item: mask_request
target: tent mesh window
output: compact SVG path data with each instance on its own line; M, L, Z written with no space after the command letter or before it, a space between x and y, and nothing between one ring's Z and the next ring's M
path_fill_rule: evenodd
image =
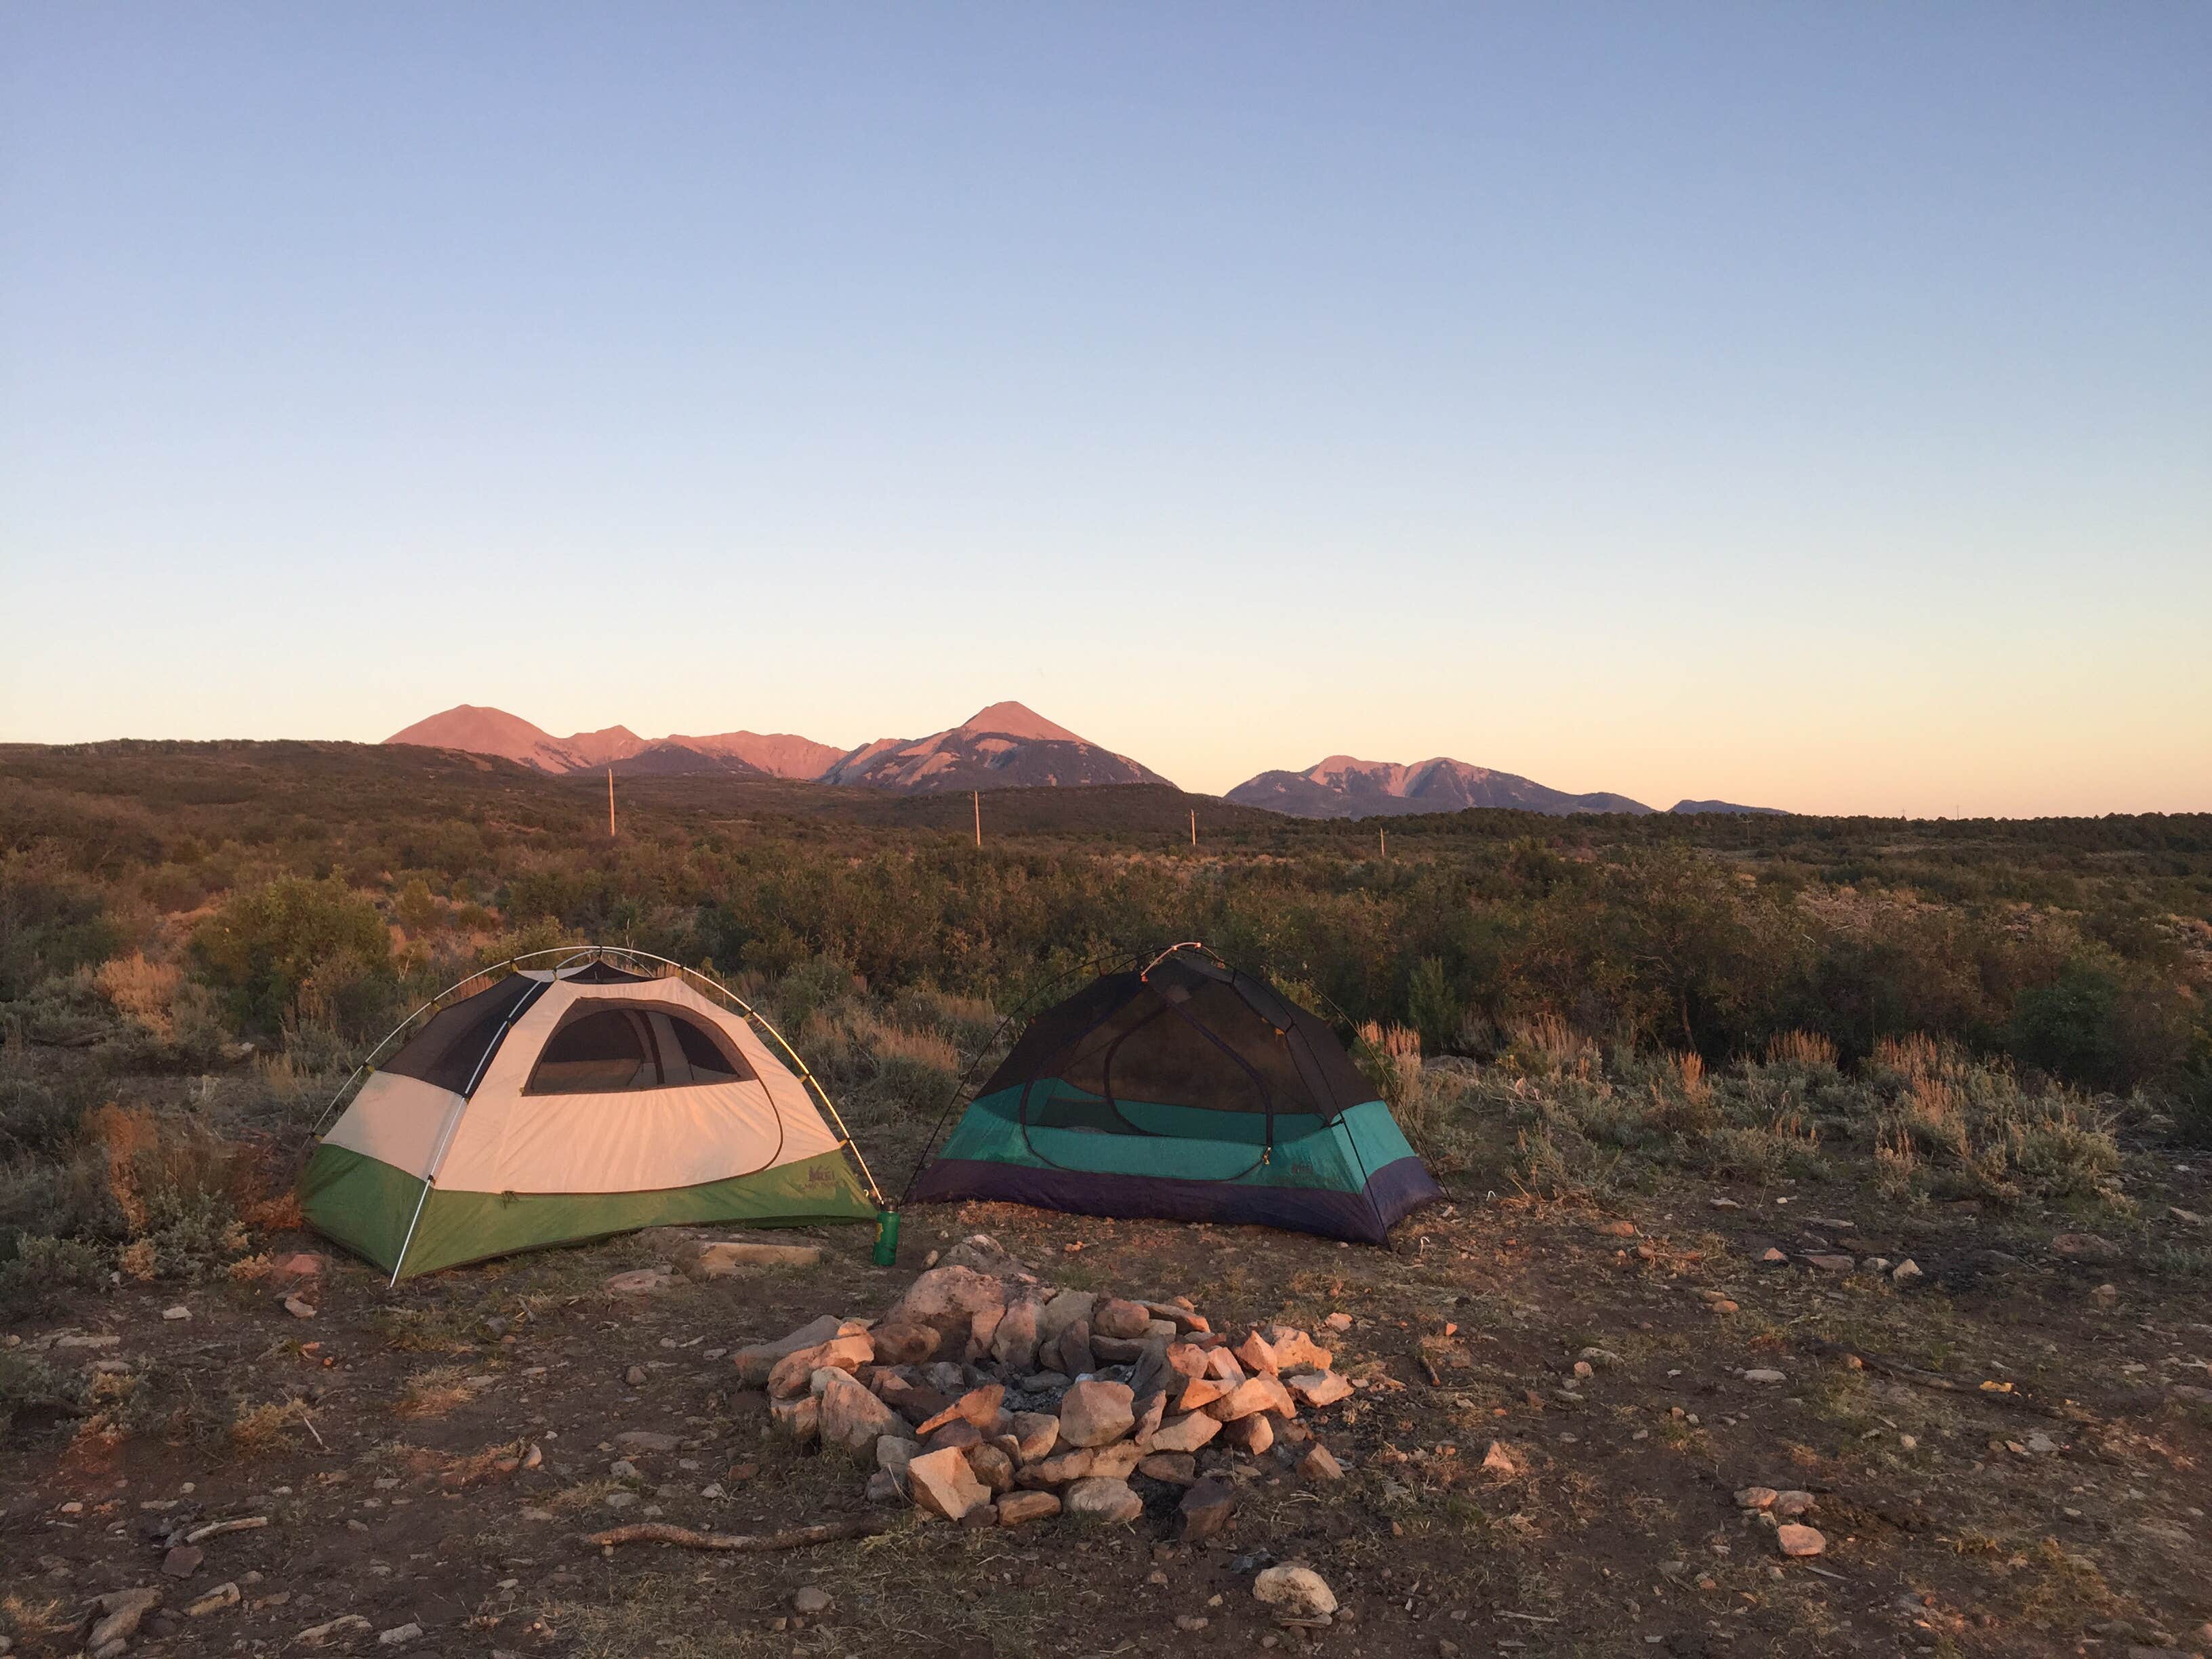
M726 1083L754 1079L753 1069L705 1028L678 1011L632 1003L611 1006L580 1001L546 1042L522 1092L530 1095L611 1093Z

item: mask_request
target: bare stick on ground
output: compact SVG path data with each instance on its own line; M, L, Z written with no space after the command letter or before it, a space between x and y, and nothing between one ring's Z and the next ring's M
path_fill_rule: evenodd
M737 1553L766 1553L875 1535L890 1530L893 1520L878 1516L819 1524L766 1534L737 1534L699 1532L668 1523L647 1522L623 1526L585 1536L586 1544L605 1547L635 1542L656 1542L702 1550Z

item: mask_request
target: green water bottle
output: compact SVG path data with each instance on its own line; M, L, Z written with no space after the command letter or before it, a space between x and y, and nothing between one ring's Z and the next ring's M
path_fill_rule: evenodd
M878 1224L872 1258L875 1264L883 1267L893 1266L896 1261L898 1243L900 1218L896 1211L886 1209L878 1212Z

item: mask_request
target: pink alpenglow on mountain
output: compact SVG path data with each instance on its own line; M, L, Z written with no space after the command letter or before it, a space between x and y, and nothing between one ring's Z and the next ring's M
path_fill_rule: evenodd
M1133 783L1165 784L1168 781L1133 760L1100 747L1012 701L989 705L959 726L914 740L884 738L850 752L824 775L825 781L914 793L1046 786L1077 787Z
M1584 812L1648 813L1651 809L1626 797L1608 793L1573 794L1550 788L1528 779L1441 757L1411 764L1367 761L1338 754L1300 772L1266 771L1228 792L1230 801L1307 817L1347 817L1454 811L1473 807L1510 808L1559 816Z
M711 774L854 784L903 793L1034 787L1166 782L1135 761L1098 746L1017 702L1003 701L983 708L963 725L918 739L884 738L848 750L794 735L738 732L645 739L621 725L561 738L501 710L463 705L407 727L386 741L500 756L554 775L610 768L619 775Z

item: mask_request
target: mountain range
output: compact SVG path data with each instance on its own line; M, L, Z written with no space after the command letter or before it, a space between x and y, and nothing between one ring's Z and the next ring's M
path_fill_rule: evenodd
M1030 787L1167 783L1159 775L1046 720L1017 702L1002 702L985 708L963 724L920 738L884 738L848 750L792 734L739 732L646 739L620 726L561 738L501 710L463 704L409 726L385 741L501 756L553 775L610 769L617 775L719 773L736 778L768 777L865 786L913 793Z
M409 726L385 741L501 757L553 775L610 769L617 775L721 775L735 779L774 778L864 787L910 793L1048 786L1068 787L1169 782L1135 760L1110 751L1011 701L991 704L960 725L918 738L884 738L848 750L789 733L730 732L645 738L621 726L559 738L502 710L463 704ZM1519 776L1441 757L1407 766L1339 755L1302 771L1266 771L1227 792L1229 802L1307 818L1346 818L1454 811L1473 807L1507 808L1556 816L1580 813L1650 813L1654 808L1610 793L1569 793ZM1686 799L1669 810L1674 812L1771 813L1780 810Z

